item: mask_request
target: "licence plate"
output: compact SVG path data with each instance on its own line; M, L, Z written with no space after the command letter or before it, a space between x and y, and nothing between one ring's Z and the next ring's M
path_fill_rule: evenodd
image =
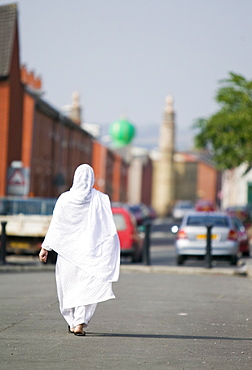
M200 234L195 237L200 240L205 240L206 238L206 234ZM211 239L215 240L216 238L217 240L217 236L218 235L215 234L211 235Z
M12 248L27 249L29 249L31 247L30 243L24 242L9 242L9 246Z

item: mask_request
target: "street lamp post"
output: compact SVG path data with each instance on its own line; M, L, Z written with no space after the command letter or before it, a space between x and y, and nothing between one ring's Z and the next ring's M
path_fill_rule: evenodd
M207 231L207 237L206 254L206 258L207 266L208 268L212 268L212 244L212 235L211 231L213 226L212 224L208 224L206 225Z
M1 236L1 240L0 257L0 265L5 265L6 263L6 258L5 260L6 254L6 226L7 222L5 221L3 222L1 222L2 231Z

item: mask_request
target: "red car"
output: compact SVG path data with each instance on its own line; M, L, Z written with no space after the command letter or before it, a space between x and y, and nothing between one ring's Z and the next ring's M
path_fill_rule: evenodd
M238 235L239 246L239 250L242 254L243 257L249 257L250 255L250 250L249 237L246 229L241 221L238 217L231 216L231 219L233 224L237 231Z
M131 257L132 262L142 262L143 258L143 245L144 239L138 231L136 222L134 216L130 212L130 211L123 207L112 207L112 211L120 242L121 248L121 255L127 257Z
M209 212L216 211L217 209L215 205L212 201L208 200L199 199L195 204L195 210L198 211Z
M231 206L226 209L226 213L230 215L232 217L237 217L242 223L245 227L245 228L249 228L251 225L251 216L249 207L245 206Z

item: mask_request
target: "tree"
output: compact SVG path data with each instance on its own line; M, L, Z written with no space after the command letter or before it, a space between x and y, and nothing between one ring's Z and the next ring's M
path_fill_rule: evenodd
M235 168L242 164L247 164L246 173L252 168L252 81L246 80L243 76L230 72L228 79L220 81L221 86L218 90L215 99L220 106L220 110L216 113L208 118L202 118L197 120L194 126L200 131L195 137L195 146L198 148L205 148L212 154L218 168L223 170Z

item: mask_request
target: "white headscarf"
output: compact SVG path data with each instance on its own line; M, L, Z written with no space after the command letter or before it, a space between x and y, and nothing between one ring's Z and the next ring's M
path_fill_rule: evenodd
M71 197L81 204L88 202L91 200L91 191L93 187L94 183L94 173L92 167L86 164L82 164L75 170L73 182L72 186L70 190L71 194Z
M52 249L83 270L90 275L105 279L109 281L114 281L118 280L120 263L120 246L108 196L94 189L94 175L92 167L86 164L82 164L76 169L71 189L60 196L55 206L51 223L43 243L42 247L49 250Z

